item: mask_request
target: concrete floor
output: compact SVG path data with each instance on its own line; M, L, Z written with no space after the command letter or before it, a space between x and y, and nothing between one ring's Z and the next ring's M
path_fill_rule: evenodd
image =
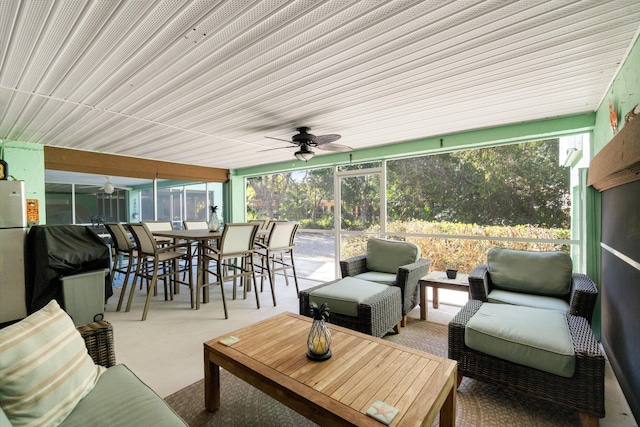
M165 301L161 291L152 301L147 320L143 322L141 318L145 295L143 291L136 289L133 305L130 312L116 312L116 306L122 288L116 288L106 307L105 318L113 324L117 359L117 363L124 363L161 396L165 397L203 378L203 342L226 334L263 319L285 311L298 312L298 300L293 282L287 287L281 275L276 282L277 306L273 306L270 293L267 288L260 294L261 308L257 310L254 292L250 292L247 299L243 301L241 292L237 300L232 300L231 283L225 285L229 318L225 321L219 287L211 288L211 302L202 305L200 310L190 310L188 293L185 287L173 301ZM605 380L605 395L607 416L601 420L601 427L625 426L637 426L608 362ZM436 311L429 302L428 313L429 321L446 325L467 300L466 294L461 292L440 290L440 307ZM318 280L300 279L299 283L301 290L332 279L333 267L315 258L307 261L300 259L298 272L301 276L312 277ZM418 320L420 311L418 306L409 316Z

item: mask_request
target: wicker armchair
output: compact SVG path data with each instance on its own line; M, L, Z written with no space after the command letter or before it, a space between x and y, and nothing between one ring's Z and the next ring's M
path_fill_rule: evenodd
M598 418L605 416L604 399L604 377L605 361L589 325L584 317L566 314L576 358L575 373L570 379L522 365L514 363L471 349L465 345L465 328L467 323L482 305L482 301L470 300L449 324L448 345L449 359L458 361L458 385L464 376L491 383L527 395L548 401L579 412L583 426L598 425Z
M401 291L402 309L402 326L406 325L406 315L417 306L419 299L419 280L428 273L430 265L430 260L419 257L418 261L397 267L396 278L391 280L388 284L399 287ZM361 275L375 271L368 268L368 254L359 256L340 261L341 274L343 278L348 276L355 277L359 276L366 280L377 281L375 278L363 277ZM400 244L406 242L393 242L393 244Z

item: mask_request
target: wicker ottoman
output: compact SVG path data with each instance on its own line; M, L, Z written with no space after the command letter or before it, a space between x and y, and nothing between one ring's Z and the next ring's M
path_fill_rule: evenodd
M361 301L357 305L357 316L351 316L338 313L331 311L331 306L329 306L330 311L328 322L377 337L383 337L389 330L394 329L396 333L399 331L398 326L402 318L402 305L400 288L393 286L386 286L384 290ZM301 291L299 294L300 314L311 317L311 306L310 293L317 289L331 285L338 284L345 279L341 279Z
M470 300L448 325L448 358L458 361L458 381L464 376L491 383L527 395L545 400L579 412L583 425L598 425L598 418L604 417L604 375L605 361L587 320L583 317L567 314L567 318L576 358L575 373L570 379L511 362L471 349L465 345L465 326L483 303L477 300Z

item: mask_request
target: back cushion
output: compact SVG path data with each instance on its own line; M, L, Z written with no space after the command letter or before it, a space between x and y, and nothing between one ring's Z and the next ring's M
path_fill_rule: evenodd
M367 244L367 253L366 266L368 270L396 274L398 267L416 262L420 256L420 247L414 243L374 238L369 240Z
M505 290L551 296L565 296L570 292L572 272L572 260L567 252L557 251L542 252L514 250L499 248L490 249L487 257L488 267L492 282L496 288Z

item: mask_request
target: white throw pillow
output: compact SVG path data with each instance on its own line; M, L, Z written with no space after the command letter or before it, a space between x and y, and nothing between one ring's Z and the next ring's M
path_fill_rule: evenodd
M83 338L76 329L71 319L53 299L48 305L19 322L0 330L0 406L14 426L57 426L71 413L79 401L91 391L106 368L96 365L87 352Z

